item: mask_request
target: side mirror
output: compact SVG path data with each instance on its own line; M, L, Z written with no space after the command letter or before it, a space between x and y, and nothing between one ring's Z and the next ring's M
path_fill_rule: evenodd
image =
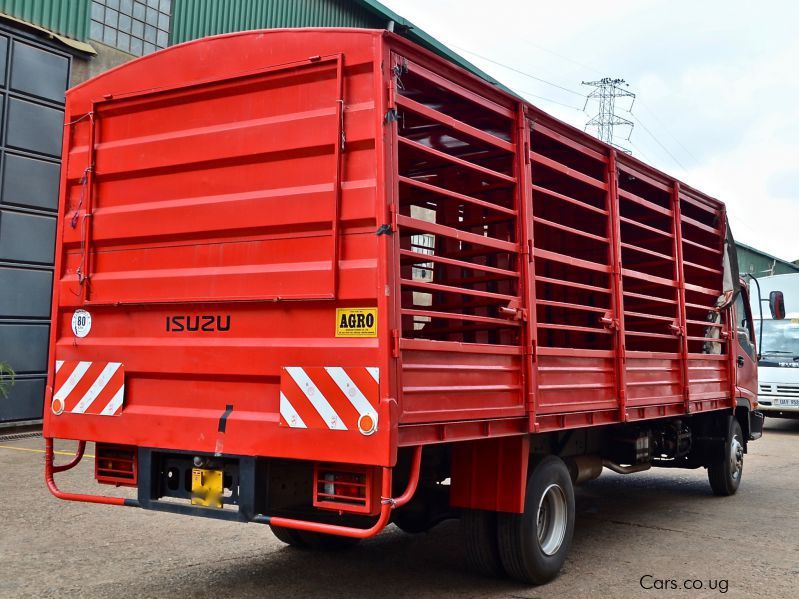
M784 319L786 314L785 310L784 297L783 292L779 291L772 291L769 295L769 306L772 318L775 320L780 320Z

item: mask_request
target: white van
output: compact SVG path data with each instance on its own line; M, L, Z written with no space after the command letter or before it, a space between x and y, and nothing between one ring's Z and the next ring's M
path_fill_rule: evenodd
M758 278L762 301L762 342L757 344L761 354L758 365L758 409L768 416L799 418L799 273ZM784 320L772 320L767 300L771 291L783 291L786 315ZM752 314L755 324L756 335L760 340L760 309L756 284L750 283Z

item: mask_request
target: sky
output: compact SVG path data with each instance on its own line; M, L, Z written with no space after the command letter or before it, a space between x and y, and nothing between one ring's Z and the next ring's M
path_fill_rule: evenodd
M637 97L628 114L629 102L618 100L617 114L636 123L628 139L628 129L616 129L616 142L630 149L636 157L726 203L734 237L742 242L786 260L799 260L799 2L792 0L761 0L757 2L734 0L548 0L380 0L386 5L545 111L581 129L598 108L584 98L591 88L580 83L606 77L623 78Z

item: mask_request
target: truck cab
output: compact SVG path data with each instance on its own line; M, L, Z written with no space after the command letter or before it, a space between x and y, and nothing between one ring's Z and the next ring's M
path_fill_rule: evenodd
M763 297L767 297L772 291L779 290L783 292L786 313L784 319L774 319L770 310L763 310L762 317L754 321L757 337L762 339L758 364L758 408L768 417L799 418L799 274L786 274L758 279ZM759 317L758 299L754 293L751 299L752 312Z

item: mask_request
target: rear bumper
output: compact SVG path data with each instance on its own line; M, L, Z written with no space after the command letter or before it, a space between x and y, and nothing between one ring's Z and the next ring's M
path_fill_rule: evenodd
M220 465L224 462L232 467L223 466L226 478L229 474L235 477L230 484L236 489L231 503L236 509L223 509L195 506L188 502L164 501L163 496L171 499L182 498L180 494L164 492L165 468L170 468L169 464L155 460L156 451L144 448L139 448L138 459L139 474L138 481L138 499L128 499L98 495L67 493L60 490L54 480L55 473L71 469L82 460L86 442L81 442L74 458L66 464L56 466L54 462L53 439L48 437L46 441L45 468L45 479L49 490L55 497L65 500L143 508L182 514L237 521L262 523L287 528L357 538L367 538L378 534L388 523L393 509L403 506L413 497L418 485L421 467L422 446L413 447L413 457L404 492L396 498L392 496L392 468L382 467L379 511L376 515L377 520L365 527L347 526L312 520L265 514L269 507L264 486L267 481L259 472L263 465L257 458L245 456L225 456L219 459Z

